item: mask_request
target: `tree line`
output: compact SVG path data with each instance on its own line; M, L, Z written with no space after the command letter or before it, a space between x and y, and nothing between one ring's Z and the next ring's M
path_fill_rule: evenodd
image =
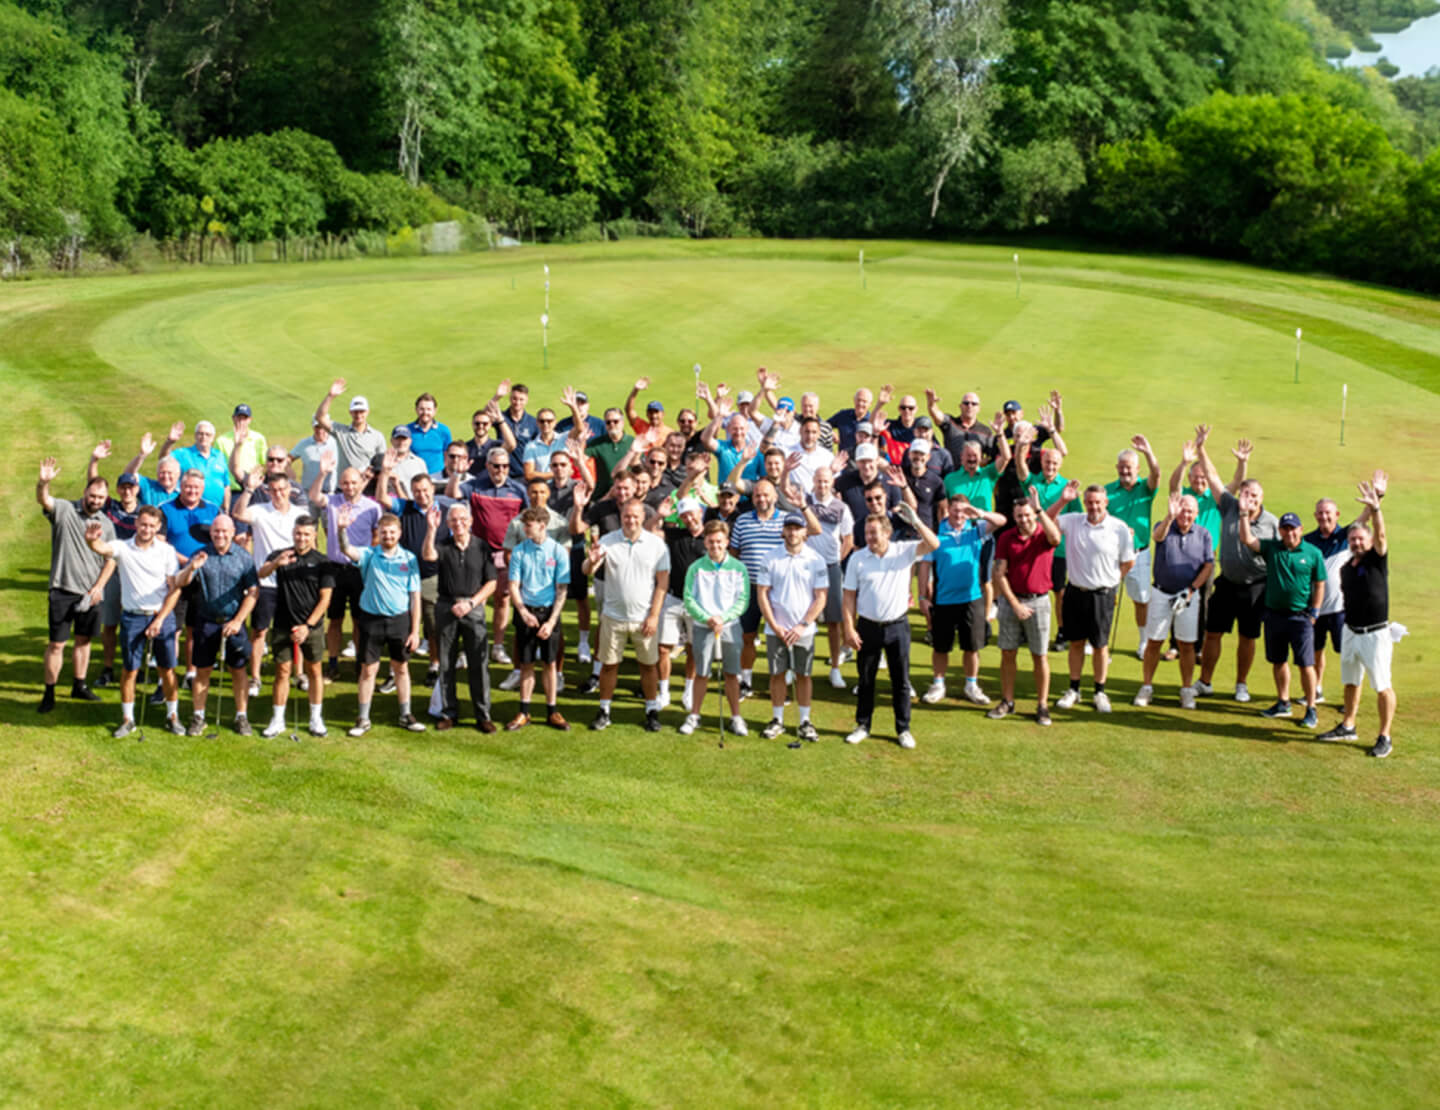
M445 219L552 239L614 236L642 227L687 236L937 236L1054 233L1162 250L1186 250L1440 290L1440 73L1390 82L1371 71L1336 70L1324 61L1326 35L1369 16L1347 0L819 0L188 0L0 0L0 239L11 267L72 264L82 249L123 259L137 233L150 236L175 258L201 260L218 247L239 261L255 243L274 242L279 256L307 257L334 244L377 250L422 224Z

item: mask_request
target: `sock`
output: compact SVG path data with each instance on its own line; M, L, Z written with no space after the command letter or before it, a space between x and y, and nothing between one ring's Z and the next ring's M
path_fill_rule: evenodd
M519 704L519 711L521 715L529 716L531 711L531 702L523 700Z
M784 712L783 714L784 705L772 705L772 719L783 723Z
M411 715L411 703L410 699L406 699L399 702L399 712L402 717Z
M121 702L122 718L123 721L134 722L134 702Z
M313 725L321 722L323 718L323 705L317 704L312 704L309 706L310 716L310 720Z
M965 685L967 689L972 686L978 686L978 675L965 675ZM939 680L943 682L943 679Z
M583 648L588 648L589 644L589 629L579 630L579 645Z
M558 705L555 703L547 703L546 710L548 715L555 715L558 711Z
M197 671L193 668L188 670L185 675L185 678L193 681L197 675Z
M742 669L740 673L740 681L746 685L751 685L753 677L753 669Z
M598 704L601 712L608 714L611 708L611 699L600 699Z
M1096 694L1105 692L1105 682L1095 682L1095 690Z
M277 704L272 707L272 725L277 726L283 725L285 716L286 705L282 704Z
M684 680L684 692L686 696L692 696L694 687L694 678L688 678Z
M657 698L655 699L646 699L645 704L647 712L658 712L661 707L661 700Z
M206 714L205 710L196 710L193 715L196 719L203 722L205 720Z
M598 677L602 671L603 664L597 657L593 662L592 671L592 675Z
M366 701L357 703L357 719L361 721L368 721L370 717L370 702Z
M1071 679L1069 688L1078 693L1081 687L1081 679Z
M339 660L339 655L331 655L328 657L328 661L331 666L338 666Z
M178 716L178 699L174 700L167 700L165 703L167 717L174 716Z
M798 709L800 723L804 723L810 719L811 706L799 706Z
M56 685L55 683L46 683L44 690L44 699L53 701L55 693Z

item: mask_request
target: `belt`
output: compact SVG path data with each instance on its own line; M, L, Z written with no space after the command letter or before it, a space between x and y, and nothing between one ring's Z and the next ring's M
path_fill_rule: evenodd
M1346 632L1357 635L1362 635L1388 628L1389 622L1387 621L1365 626L1353 627L1346 626Z
M150 611L141 611L125 610L122 615L131 616L140 616L153 618L158 614L158 610Z
M1087 588L1075 586L1072 581L1071 585L1067 586L1067 590L1072 590L1089 594L1108 593L1113 591L1118 587L1112 586L1093 588Z
M882 627L888 627L900 624L908 623L908 616L904 616L888 621L881 621L859 615L858 620L874 625Z
M1019 594L1015 595L1018 600L1032 600L1045 598L1049 595L1045 593L1040 593L1036 594Z

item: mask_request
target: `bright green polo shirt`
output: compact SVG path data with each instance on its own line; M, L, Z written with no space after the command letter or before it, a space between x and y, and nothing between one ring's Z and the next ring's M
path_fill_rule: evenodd
M1141 478L1128 490L1124 489L1117 480L1107 484L1105 488L1108 496L1108 513L1118 518L1134 531L1134 547L1137 552L1148 547L1151 537L1152 522L1151 517L1152 506L1157 490L1150 489L1146 480Z
M1303 541L1293 550L1286 549L1281 539L1262 539L1260 554L1265 558L1267 571L1265 601L1268 609L1282 613L1297 614L1309 608L1313 584L1327 579L1323 554L1316 546Z
M996 466L992 463L977 469L976 474L972 477L962 469L957 469L945 477L945 492L948 499L962 494L974 506L985 511L992 511L993 491L999 476Z

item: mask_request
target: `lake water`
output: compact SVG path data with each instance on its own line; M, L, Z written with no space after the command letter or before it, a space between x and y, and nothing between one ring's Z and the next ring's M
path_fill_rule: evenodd
M1399 76L1423 76L1428 69L1440 66L1440 12L1414 22L1404 30L1395 34L1375 33L1371 36L1382 46L1379 52L1354 51L1346 58L1339 60L1339 64L1349 67L1361 67L1373 65L1382 56L1400 68Z

